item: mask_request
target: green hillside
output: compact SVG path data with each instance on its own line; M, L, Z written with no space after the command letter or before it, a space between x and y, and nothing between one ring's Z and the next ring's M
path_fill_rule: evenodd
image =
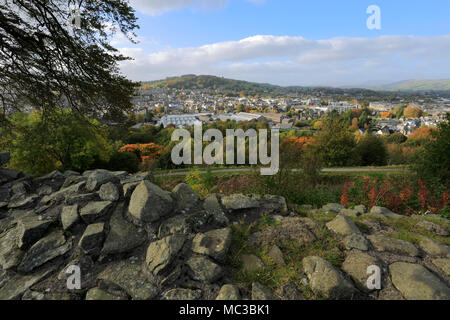
M412 91L446 91L450 90L450 80L441 80L419 79L410 80L403 81L384 86L384 88L389 90Z

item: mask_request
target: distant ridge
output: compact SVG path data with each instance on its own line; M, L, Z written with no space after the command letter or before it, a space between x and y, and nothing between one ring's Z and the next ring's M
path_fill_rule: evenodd
M189 74L176 77L167 77L166 79L153 81L146 81L142 82L142 86L146 88L202 89L220 89L238 91L259 91L283 89L291 89L296 90L318 88L337 89L357 89L381 91L450 91L450 80L442 80L420 79L408 80L382 85L370 85L364 84L345 87L315 86L281 86L264 83L260 83L231 79L209 75L199 75Z

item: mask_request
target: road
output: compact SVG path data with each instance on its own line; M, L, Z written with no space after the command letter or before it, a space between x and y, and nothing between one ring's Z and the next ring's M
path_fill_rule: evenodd
M369 172L390 172L409 171L404 168L375 168L371 167L363 168L352 168L325 168L320 171L327 173L328 172L334 173L333 172L339 173L340 172L345 173L349 173L362 172L360 173ZM256 171L260 168L231 168L229 169L212 169L211 172L214 173L230 173L247 172ZM170 176L183 176L188 175L192 171L177 171L171 172L170 171L163 173L157 173L154 175L155 177ZM294 172L301 171L301 169L290 169ZM200 173L206 173L206 170L200 170Z

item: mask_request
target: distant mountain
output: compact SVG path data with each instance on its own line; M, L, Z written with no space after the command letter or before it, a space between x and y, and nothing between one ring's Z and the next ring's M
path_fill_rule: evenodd
M416 79L410 80L403 81L381 86L380 89L387 90L412 91L446 91L450 90L450 80L442 80L420 79Z

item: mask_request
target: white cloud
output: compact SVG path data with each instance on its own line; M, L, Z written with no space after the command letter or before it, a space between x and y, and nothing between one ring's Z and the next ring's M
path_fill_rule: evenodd
M131 5L139 11L146 14L155 15L161 14L168 11L176 10L188 7L205 10L222 8L229 1L225 0L130 0Z
M341 85L362 83L373 80L391 82L412 78L450 78L450 61L446 55L450 50L450 35L429 37L409 36L382 36L374 38L336 38L321 40L310 40L302 37L259 35L236 41L214 43L198 47L174 49L170 48L159 52L147 53L141 48L124 48L120 49L124 54L134 57L134 61L122 62L122 72L135 80L154 80L171 76L191 73L200 74L210 74L246 80L287 85Z

